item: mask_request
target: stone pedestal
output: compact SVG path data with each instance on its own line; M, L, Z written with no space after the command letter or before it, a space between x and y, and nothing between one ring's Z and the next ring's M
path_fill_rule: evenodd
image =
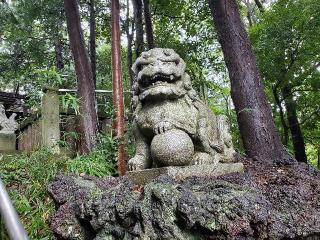
M127 173L128 178L136 185L144 185L149 182L161 175L167 175L172 177L178 180L193 176L204 177L211 177L223 175L225 174L237 172L242 173L244 172L244 167L242 163L219 163L215 165L196 165L181 167L168 167L148 169L136 171L131 171Z
M8 134L0 133L0 152L12 152L16 150L16 135L14 134Z

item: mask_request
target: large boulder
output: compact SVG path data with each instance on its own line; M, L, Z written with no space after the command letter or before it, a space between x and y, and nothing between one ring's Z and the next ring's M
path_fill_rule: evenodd
M51 218L50 225L57 239L178 239L316 239L320 239L320 173L306 164L296 164L289 166L266 166L262 163L245 160L246 172L242 174L236 173L211 178L193 177L183 180L178 180L165 176L161 176L144 186L136 186L125 177L118 178L108 177L104 178L68 176L58 176L49 187L49 191L56 203L58 208Z

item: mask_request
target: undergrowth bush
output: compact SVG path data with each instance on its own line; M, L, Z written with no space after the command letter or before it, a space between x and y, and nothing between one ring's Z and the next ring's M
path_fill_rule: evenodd
M74 159L61 155L55 155L45 148L31 153L1 156L0 165L0 171L1 177L6 186L14 206L19 214L21 220L28 234L30 239L39 239L44 240L53 239L48 226L48 219L50 215L54 210L54 204L47 192L48 183L58 174L66 174L70 173L83 174L97 176L103 176L115 174L115 155L116 143L110 136L99 136L99 144L95 151L85 156L81 156ZM2 222L0 232L0 239L8 239Z
M84 174L88 175L101 177L103 176L115 174L116 160L117 143L111 134L107 135L100 134L102 135L98 135L98 144L95 150L87 155L77 157L76 159L71 159L67 161L68 172L72 172L78 174Z

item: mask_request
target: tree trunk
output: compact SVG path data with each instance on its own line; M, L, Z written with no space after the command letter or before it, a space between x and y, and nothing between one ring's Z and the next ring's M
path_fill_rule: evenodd
M56 66L58 70L62 70L64 68L63 53L63 47L60 39L58 39L55 44L54 46L55 50L56 62Z
M127 46L127 62L129 74L130 80L130 87L132 87L134 77L132 69L131 70L133 63L133 57L132 46L133 38L134 26L134 22L131 22L130 19L130 13L129 0L127 0L127 5L126 24L126 32L128 45ZM130 21L131 23L131 33L130 30Z
M121 59L120 36L120 18L119 14L120 14L119 0L112 0L112 19L111 17L112 25L112 60L113 94L113 103L115 115L115 119L113 128L114 128L117 138L120 139L120 143L118 147L118 171L121 176L125 174L126 170L126 166L124 148L123 142L124 130L124 107L123 86L121 74Z
M90 0L89 6L90 10L90 60L91 64L92 74L93 79L95 88L96 88L96 29L95 10L95 2L94 0Z
M71 49L75 64L75 69L77 77L77 94L80 100L80 118L79 122L80 138L80 152L84 154L89 152L96 146L96 137L98 126L97 114L96 110L94 86L91 68L87 52L81 27L80 17L77 0L64 0L67 21L67 25Z
M254 0L258 8L261 13L265 12L264 8L262 4L259 0Z
M296 108L296 104L291 93L292 89L288 85L282 88L282 94L284 99L285 105L287 112L287 117L292 138L293 145L294 149L295 157L299 162L303 162L307 163L307 158L305 148L304 138L300 128L300 126L297 115Z
M143 24L142 9L143 11L142 1L140 0L132 0L133 4L134 12L135 25L136 31L136 36L135 47L136 57L137 59L144 50L144 37Z
M143 0L144 9L145 27L146 34L147 38L148 48L151 49L155 48L154 37L152 24L152 20L150 11L149 0Z
M283 138L282 143L286 146L288 145L289 135L289 129L286 123L283 110L280 99L279 98L277 91L277 87L273 87L273 93L275 100L276 103L279 109L280 118L282 126L284 132L283 133Z
M318 163L317 166L319 170L320 168L320 147L318 147L318 153L317 151L318 159Z
M247 15L248 23L249 23L249 27L251 27L253 25L251 15L248 9Z
M218 33L219 41L222 47L231 82L231 94L235 107L237 115L237 119L245 150L249 157L270 162L274 160L282 160L285 156L285 152L273 120L271 109L267 101L262 82L258 70L255 57L253 53L250 41L245 30L244 25L241 20L236 0L209 0L209 5L211 10L216 28Z

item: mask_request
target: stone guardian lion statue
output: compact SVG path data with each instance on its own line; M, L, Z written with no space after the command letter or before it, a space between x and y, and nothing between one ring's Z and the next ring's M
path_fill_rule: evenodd
M185 72L186 64L173 49L156 48L142 53L133 66L133 71L135 75L135 79L133 87L133 105L134 109L133 126L136 143L136 153L134 157L129 160L128 165L129 171L138 170L155 167L174 166L183 166L197 164L215 164L221 160L227 160L232 158L234 153L230 133L226 132L229 129L226 123L225 117L217 116L199 99L195 90L192 88L190 76Z

